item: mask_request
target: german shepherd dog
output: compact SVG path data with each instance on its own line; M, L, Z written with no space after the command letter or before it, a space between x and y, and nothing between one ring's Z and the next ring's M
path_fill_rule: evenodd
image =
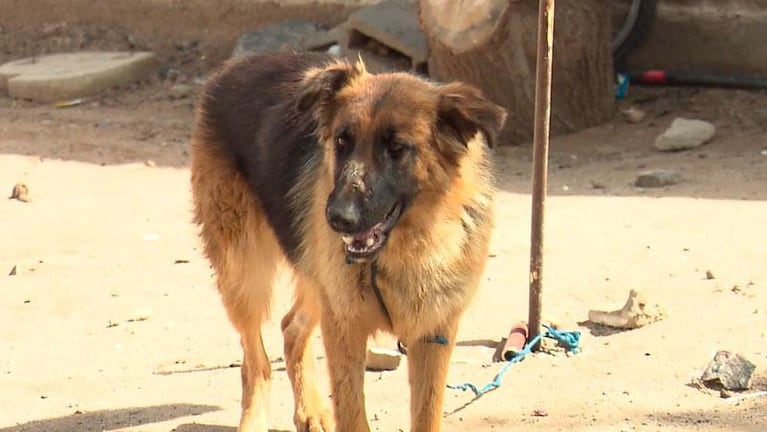
M260 329L269 311L271 291L278 268L291 270L295 287L295 303L281 321L286 363L295 401L294 422L298 431L369 432L363 390L367 337L379 331L391 332L408 347L412 432L440 431L446 375L460 317L477 288L486 261L493 220L493 184L490 146L506 120L505 110L485 99L479 90L462 83L440 84L406 73L371 74L361 61L351 62L316 53L280 53L231 61L208 80L198 103L192 140L191 182L195 217L228 316L241 337L243 351L241 431L267 432L267 401L271 371ZM329 370L334 415L330 415L314 382L314 358L307 341L319 323Z

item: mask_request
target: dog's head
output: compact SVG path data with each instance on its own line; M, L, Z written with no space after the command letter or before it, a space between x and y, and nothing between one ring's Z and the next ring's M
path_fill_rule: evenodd
M457 173L462 159L469 150L469 145L492 145L506 118L504 109L485 99L479 90L462 83L439 85L406 73L369 74L362 63L337 62L307 72L302 83L297 105L299 110L312 110L318 123L318 136L324 148L326 164L333 179L333 188L326 203L326 218L330 228L339 233L349 261L363 261L373 257L380 251L403 215L417 200L444 193Z

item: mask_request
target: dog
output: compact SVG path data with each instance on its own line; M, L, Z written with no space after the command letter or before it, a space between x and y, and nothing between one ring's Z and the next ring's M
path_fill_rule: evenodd
M493 181L491 147L506 118L506 112L472 86L458 82L440 84L406 72L368 73L363 62L343 60L319 53L289 52L241 58L227 63L207 81L197 103L191 146L191 182L195 221L229 319L239 333L243 350L241 432L267 432L266 410L271 371L260 328L269 312L272 285L279 268L291 271L295 289L293 306L281 321L286 367L294 394L296 431L369 432L363 391L367 337L379 331L390 332L407 346L412 432L440 431L446 375L460 317L476 290L486 262L493 223ZM326 353L332 394L332 415L314 382L314 358L307 341L319 324Z

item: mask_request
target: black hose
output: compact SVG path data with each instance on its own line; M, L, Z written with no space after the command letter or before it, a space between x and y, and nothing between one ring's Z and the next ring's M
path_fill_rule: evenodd
M704 72L678 72L658 70L651 70L639 72L630 72L631 84L659 85L698 86L709 86L730 88L753 89L767 89L767 77L723 74Z

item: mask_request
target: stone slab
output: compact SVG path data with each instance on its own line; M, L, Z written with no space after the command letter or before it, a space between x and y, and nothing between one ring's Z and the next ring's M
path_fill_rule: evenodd
M264 27L255 31L244 34L238 38L232 54L234 58L246 55L256 55L288 50L304 51L309 50L324 50L336 43L338 38L336 30L328 30L324 27L313 22L302 20L286 20L277 24Z
M405 1L387 0L353 13L346 22L345 27L347 34L344 48L359 48L354 46L354 32L358 33L375 40L383 45L400 53L410 58L414 69L427 62L428 58L428 51L425 37L421 31L419 26L416 7L414 3Z
M157 69L158 62L154 54L147 52L80 52L72 53L56 54L27 58L0 65L0 88L6 88L12 97L43 102L51 102L88 96L117 85L145 78Z

